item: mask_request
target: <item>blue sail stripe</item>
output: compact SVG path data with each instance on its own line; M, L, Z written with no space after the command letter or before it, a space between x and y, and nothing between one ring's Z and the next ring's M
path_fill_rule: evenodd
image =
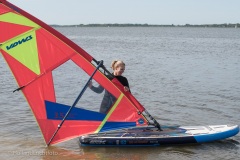
M136 127L136 122L106 122L104 126L101 128L100 132L104 132L110 130L114 129L112 128L117 129L128 128L132 127Z
M73 108L70 113L67 117L66 120L78 120L95 121L101 121L105 118L106 114L104 114L97 112L84 109L80 108L73 107ZM69 109L70 107L70 106L62 104L52 102L48 101L45 101L46 111L47 115L47 119L56 120L62 120L65 115Z

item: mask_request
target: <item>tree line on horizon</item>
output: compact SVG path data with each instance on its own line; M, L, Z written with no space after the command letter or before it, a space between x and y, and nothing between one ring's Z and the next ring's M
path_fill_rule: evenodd
M172 24L170 25L163 25L147 24L148 23L142 24L135 24L127 23L123 24L115 23L97 24L98 23L94 24L87 24L69 25L60 25L54 24L49 26L56 27L211 27L228 28L240 28L240 23L233 24L229 23L219 24L203 24L197 25L193 24L177 25Z

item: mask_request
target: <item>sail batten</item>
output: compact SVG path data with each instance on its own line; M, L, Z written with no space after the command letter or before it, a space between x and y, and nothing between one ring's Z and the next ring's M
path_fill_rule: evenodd
M43 22L5 0L0 0L0 52L3 56L11 70L19 86L18 90L22 91L37 121L46 143L54 144L68 140L82 135L102 132L124 128L139 126L144 126L148 125L148 120L141 114L145 109L134 97L130 92L124 92L123 87L116 78L110 79L102 72L96 69L97 65L94 65L92 61L96 61L93 57L76 44L54 29ZM101 104L97 102L97 95L91 92L84 93L85 99L74 106L69 114L67 111L72 107L68 103L68 99L65 99L65 95L75 96L73 87L68 90L64 90L62 96L57 97L58 92L58 88L63 88L56 79L60 77L64 77L68 80L72 78L66 76L67 71L62 71L61 74L53 74L69 61L73 63L78 71L81 71L81 77L79 74L80 83L86 83L86 79L96 70L96 72L92 78L108 92L116 98L110 110L107 114L100 113L98 107ZM66 118L58 132L53 136L59 124L66 115ZM73 83L71 80L66 83ZM80 85L76 82L75 86Z

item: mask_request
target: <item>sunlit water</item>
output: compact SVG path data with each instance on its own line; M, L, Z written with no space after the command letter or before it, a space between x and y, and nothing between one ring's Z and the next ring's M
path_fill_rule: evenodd
M97 60L104 60L104 64L109 68L111 61L115 59L123 59L126 64L126 70L124 74L129 80L132 93L161 124L170 125L198 125L221 124L240 124L240 29L214 28L163 28L159 27L153 28L128 28L94 27L92 28L55 28L80 46L90 54ZM189 145L154 147L84 147L78 146L78 138L50 147L46 147L38 126L21 92L13 93L11 92L18 87L10 71L1 55L0 58L0 126L0 159L24 160L29 159L59 160L88 159L174 159L182 160L195 159L235 159L240 158L240 134L227 140L195 145ZM73 80L78 78L74 71L70 73ZM76 93L81 91L76 87L69 85ZM64 78L64 70L59 76Z

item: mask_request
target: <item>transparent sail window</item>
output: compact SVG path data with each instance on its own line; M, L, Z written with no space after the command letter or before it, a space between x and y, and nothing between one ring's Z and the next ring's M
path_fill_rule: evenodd
M53 78L56 97L56 102L62 104L70 106L72 106L75 100L84 87L90 77L88 74L87 74L80 68L74 63L70 60L69 61L60 66L56 69L53 72ZM90 86L88 87L80 99L76 106L78 108L80 108L98 112L101 111L101 113L107 112L111 106L115 103L116 99L113 95L104 89L100 92L100 90L96 91L96 88L101 89L101 86L94 80L92 80L92 89L90 89Z

